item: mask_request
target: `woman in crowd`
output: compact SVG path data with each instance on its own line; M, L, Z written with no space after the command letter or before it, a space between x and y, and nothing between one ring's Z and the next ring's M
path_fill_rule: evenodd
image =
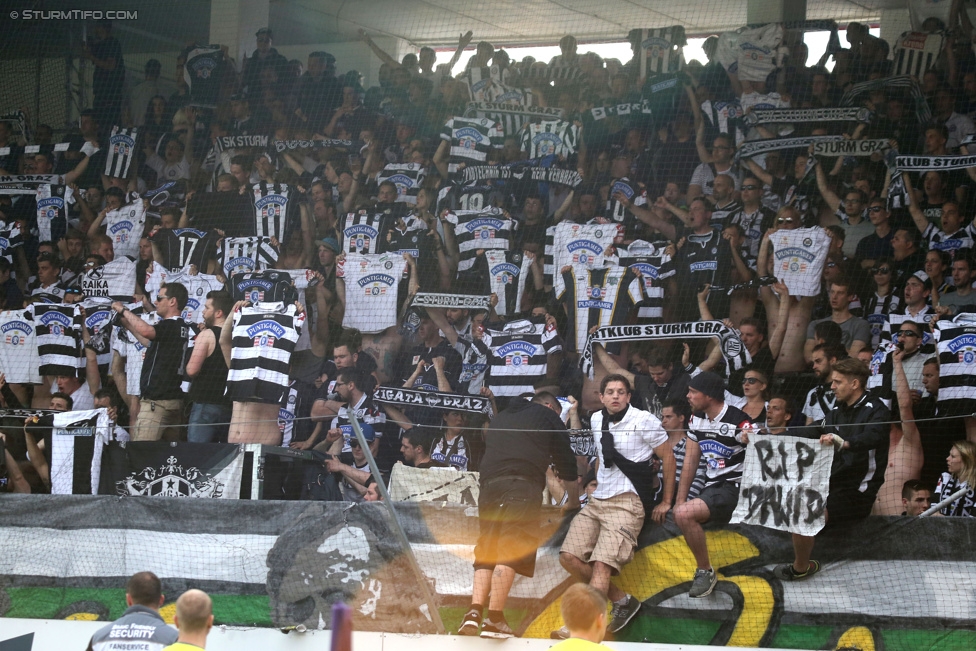
M964 440L954 443L946 460L948 471L943 473L935 490L934 502L939 502L963 488L968 488L967 492L957 500L941 509L941 515L971 517L976 516L976 465L976 444Z
M768 386L768 378L760 370L751 369L746 372L742 385L743 397L735 397L727 402L747 413L753 420L761 426L765 425L767 401L769 395Z

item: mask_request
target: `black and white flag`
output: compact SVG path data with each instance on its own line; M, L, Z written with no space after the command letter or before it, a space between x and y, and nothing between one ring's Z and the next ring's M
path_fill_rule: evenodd
M218 137L214 144L215 150L219 152L229 149L248 148L252 147L257 148L267 148L269 140L268 135L237 135L235 136L226 136Z
M110 438L110 421L107 408L62 412L40 416L36 425L42 428L51 428L51 464L50 473L52 494L96 494L99 483L99 475L103 448Z
M98 490L100 495L239 499L244 468L244 448L238 445L214 443L176 443L147 441L147 442L110 443L102 455L102 466Z
M592 344L625 341L641 341L657 339L686 339L715 338L719 339L721 350L731 369L738 370L751 363L751 356L739 337L738 332L719 321L700 321L680 323L626 326L605 326L588 336L585 347L580 356L580 367L589 377L593 377L593 361Z
M106 176L118 178L127 178L132 160L137 150L136 148L138 129L134 127L130 129L114 126L109 139L109 144L106 151L106 162L104 172Z
M491 403L488 399L478 396L457 394L429 391L422 391L402 388L380 387L375 390L373 400L377 402L410 407L425 407L453 411L459 411L492 415Z

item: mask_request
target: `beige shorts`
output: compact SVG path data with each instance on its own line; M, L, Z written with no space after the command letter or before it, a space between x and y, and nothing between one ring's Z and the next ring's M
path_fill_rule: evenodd
M177 399L171 400L156 400L140 399L140 410L131 434L131 441L158 441L163 437L164 433L168 433L167 440L186 440L185 429L177 426L182 425L182 401Z
M615 574L619 573L623 566L632 560L637 543L637 537L644 523L644 509L638 496L633 493L627 493L604 499L590 499L586 506L576 515L567 533L560 551L568 553L587 563L599 561L613 568Z

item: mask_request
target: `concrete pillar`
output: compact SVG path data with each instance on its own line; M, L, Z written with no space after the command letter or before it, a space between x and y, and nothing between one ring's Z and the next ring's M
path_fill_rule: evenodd
M252 54L256 48L255 33L258 29L269 26L269 0L211 0L210 39L209 44L228 45L229 55L235 62L239 71L245 54Z
M747 24L795 21L806 20L806 0L747 0Z

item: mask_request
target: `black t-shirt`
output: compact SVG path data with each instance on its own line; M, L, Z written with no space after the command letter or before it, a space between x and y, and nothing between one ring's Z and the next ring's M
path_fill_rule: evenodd
M668 400L686 398L690 376L682 371L675 370L669 383L663 386L657 385L649 375L635 374L631 406L654 414L659 417L664 405Z
M339 371L333 360L329 359L323 363L321 374L327 375L328 380L323 383L320 388L316 399L326 400L330 394L334 394L334 387ZM370 375L377 370L378 366L374 358L368 353L364 351L359 351L357 356L356 367L360 372ZM362 390L367 393L372 393L375 383L375 379L368 387L362 387Z
M486 480L506 476L522 477L537 483L540 491L545 483L545 473L551 462L555 463L558 476L565 481L571 481L577 478L576 461L565 426L557 414L543 405L515 398L508 409L499 413L492 419L485 437L486 450L480 466L480 475L483 486Z
M95 66L93 76L93 93L96 97L105 96L121 100L124 77L124 64L121 45L118 40L113 37L109 37L90 46L90 50L93 56L100 60L114 59L116 65L114 70L108 70Z
M399 385L412 375L418 364L422 359L426 362L424 370L417 378L411 388L419 390L439 391L436 370L433 365L432 360L437 357L445 357L445 374L450 384L452 391L457 391L462 365L462 359L460 355L446 339L441 339L440 343L433 348L429 348L422 344L413 347L405 356L401 357L398 376L400 380Z
M164 400L181 399L183 395L181 387L185 353L189 336L189 327L181 317L162 320L155 327L155 337L147 348L143 364L140 383L141 398L151 400Z

